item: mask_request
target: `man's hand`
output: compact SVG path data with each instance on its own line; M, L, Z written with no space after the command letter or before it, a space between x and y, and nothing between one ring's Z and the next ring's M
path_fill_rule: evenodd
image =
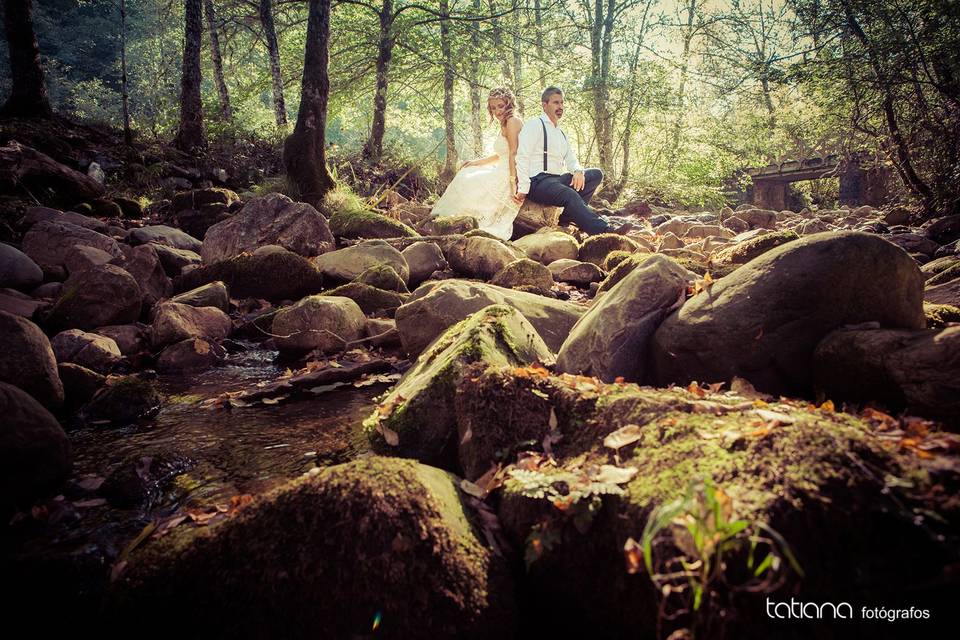
M517 193L512 196L512 200L517 204L521 206L524 202L527 194L523 193Z
M585 185L585 176L583 171L578 171L573 174L571 184L572 188L577 191L581 191Z

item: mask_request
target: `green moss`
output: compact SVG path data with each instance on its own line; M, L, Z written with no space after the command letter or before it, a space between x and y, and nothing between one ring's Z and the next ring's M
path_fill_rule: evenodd
M523 286L533 287L544 290L549 290L553 284L553 277L548 268L540 263L527 258L522 258L506 264L492 279L489 283L507 288L515 288Z
M718 257L718 262L728 262L739 265L747 263L771 249L800 238L798 234L791 230L772 232L741 242L723 250Z
M619 262L616 267L609 271L608 275L601 283L597 293L608 291L612 288L638 267L644 264L649 257L654 254L643 252L631 254Z
M601 267L609 254L614 251L625 251L631 253L638 251L640 247L626 236L610 233L606 233L588 237L580 247L579 260L586 262L591 262Z
M238 298L256 297L273 301L289 299L294 300L322 291L323 285L322 274L305 258L288 251L277 251L260 254L243 254L227 260L193 270L177 279L177 291L187 291L218 280L226 284L231 296Z
M611 271L631 256L632 252L620 250L616 250L610 252L604 260L601 268L605 271Z
M409 293L409 290L401 277L392 266L386 263L382 263L370 267L358 275L354 281L376 287L383 290L401 293Z
M478 223L475 217L469 216L437 216L426 221L421 226L425 233L432 235L449 235L464 234L478 229Z
M923 307L927 322L927 328L937 329L946 327L947 324L953 322L960 322L960 308L952 305L944 304L935 304L924 302Z
M378 312L386 312L391 315L398 307L404 303L409 296L392 291L386 291L370 285L357 282L352 282L327 291L321 294L325 296L342 296L354 300L365 314L372 314Z
M960 277L960 260L930 278L926 282L926 286L932 286L941 284Z
M328 216L331 231L335 236L343 238L364 238L368 239L379 238L413 237L418 235L413 229L401 222L369 210L366 204L359 196L344 188L339 188L327 194L321 207L322 211Z

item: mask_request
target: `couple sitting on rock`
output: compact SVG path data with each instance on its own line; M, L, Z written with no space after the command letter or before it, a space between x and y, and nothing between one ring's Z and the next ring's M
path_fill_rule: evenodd
M587 206L603 177L601 169L583 169L559 123L564 111L564 95L562 89L552 86L544 90L541 99L543 113L524 122L514 114L515 96L508 88L492 89L488 98L488 113L500 123L500 134L494 143L492 155L465 163L433 208L432 217L464 215L476 218L480 228L502 239L510 239L513 232L513 222L526 197L538 204L563 207L560 223L573 223L588 235L614 231L610 224Z

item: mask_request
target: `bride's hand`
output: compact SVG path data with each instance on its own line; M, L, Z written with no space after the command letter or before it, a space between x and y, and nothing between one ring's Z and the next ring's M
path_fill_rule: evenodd
M458 170L458 171L464 169L468 167L474 166L474 161L470 160L468 160L463 163Z

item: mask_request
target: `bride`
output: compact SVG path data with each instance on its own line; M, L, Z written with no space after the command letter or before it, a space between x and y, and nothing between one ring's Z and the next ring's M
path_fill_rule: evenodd
M431 217L464 215L473 217L478 221L479 228L505 240L512 236L514 219L519 211L519 205L513 199L517 192L517 180L515 160L519 133L523 125L522 120L514 114L516 98L510 89L501 87L492 89L488 97L487 107L491 120L496 119L500 125L500 133L493 145L493 155L465 162L432 210Z

